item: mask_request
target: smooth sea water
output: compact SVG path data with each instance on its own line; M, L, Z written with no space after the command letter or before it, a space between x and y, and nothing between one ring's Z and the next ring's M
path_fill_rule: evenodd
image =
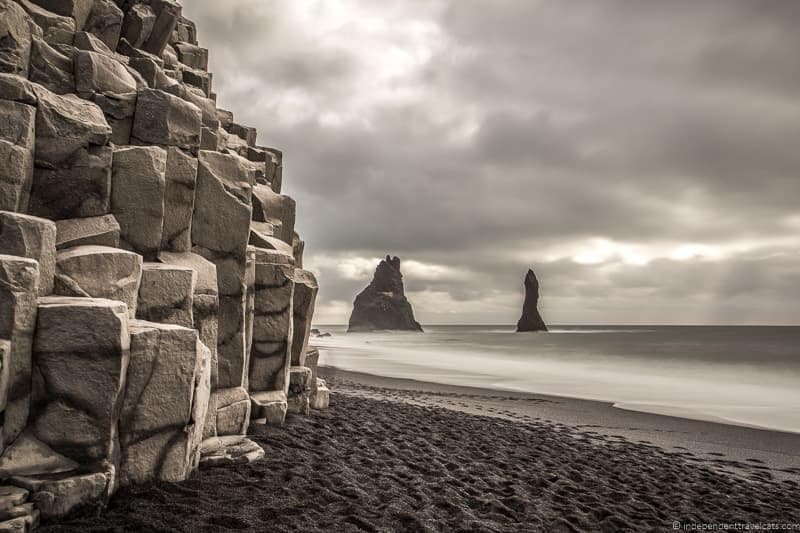
M800 327L634 326L552 327L549 333L515 333L513 327L491 326L427 326L424 333L395 332L346 333L346 326L316 326L331 337L313 337L311 343L320 347L320 364L377 375L457 385L519 391L609 401L621 408L706 420L800 432Z

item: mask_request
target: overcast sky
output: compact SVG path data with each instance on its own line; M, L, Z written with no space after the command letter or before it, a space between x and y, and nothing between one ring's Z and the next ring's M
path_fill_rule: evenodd
M514 324L519 317L524 273L532 266L540 279L544 320L557 324L688 323L800 324L800 2L793 0L543 0L183 0L185 14L197 22L201 44L211 50L210 63L220 107L232 110L240 122L258 127L259 142L285 150L284 189L298 201L298 229L306 242L306 266L320 277L316 323L346 323L355 294L368 283L379 258L388 253L402 257L407 294L422 325L452 323Z

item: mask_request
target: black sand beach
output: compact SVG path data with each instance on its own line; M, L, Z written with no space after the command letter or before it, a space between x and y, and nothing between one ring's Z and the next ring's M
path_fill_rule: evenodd
M181 484L159 483L120 490L103 514L85 513L54 524L44 524L43 531L565 531L646 531L673 530L673 523L692 524L800 524L800 435L721 425L625 411L590 402L405 382L324 369L334 392L329 412L314 412L310 418L289 417L284 428L253 428L253 439L266 448L267 460L256 464L200 471ZM661 435L659 443L640 436ZM592 424L581 422L580 417L595 420Z

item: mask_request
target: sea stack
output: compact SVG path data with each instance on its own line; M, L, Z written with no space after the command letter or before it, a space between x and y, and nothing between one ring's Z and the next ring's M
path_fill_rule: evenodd
M547 327L542 318L538 310L539 290L539 283L533 270L529 269L525 277L524 283L525 289L525 298L523 306L522 315L518 322L517 327L517 332L542 331L547 331Z
M413 311L410 303L405 296L399 258L387 255L385 259L381 261L377 267L372 281L362 292L357 295L349 322L348 332L360 332L380 330L392 330L423 331L420 325L414 318Z

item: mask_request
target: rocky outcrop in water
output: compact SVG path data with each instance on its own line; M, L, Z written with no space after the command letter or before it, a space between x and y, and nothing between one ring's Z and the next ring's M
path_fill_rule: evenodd
M547 327L542 318L538 310L539 292L539 283L533 270L529 269L524 280L525 294L525 299L523 305L522 315L518 322L517 327L517 332L543 331L547 331Z
M307 414L310 408L327 406L327 388L316 380L317 352L307 344L317 288L313 274L301 268L304 244L295 231L296 202L282 193L283 152L257 144L256 129L236 123L232 112L217 108L206 48L199 47L196 29L176 0L0 0L0 273L0 531L28 531L41 519L60 517L83 505L103 505L119 486L156 480L183 481L199 466L248 462L264 456L264 451L245 437L249 423L282 424L287 411Z
M420 324L414 319L413 310L404 293L403 281L399 257L391 257L387 255L385 260L381 261L377 267L372 282L355 298L354 307L349 322L348 332L358 332L382 330L397 330L422 331Z

